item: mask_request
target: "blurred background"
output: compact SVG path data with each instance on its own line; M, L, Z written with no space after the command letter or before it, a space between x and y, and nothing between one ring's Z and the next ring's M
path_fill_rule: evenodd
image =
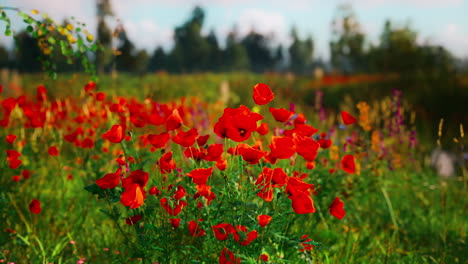
M316 90L325 90L324 103L327 107L337 108L347 94L355 100L370 100L391 94L394 89L403 90L403 96L415 110L419 131L425 131L428 141L436 137L438 120L445 117L449 135L453 123L453 133L458 132L458 124L468 121L466 109L468 102L468 0L365 0L343 1L301 0L257 0L253 1L239 0L134 0L93 0L73 1L51 0L3 0L0 5L18 8L26 12L36 9L66 26L73 20L83 22L101 48L98 52L88 54L89 58L102 78L137 78L132 89L149 84L141 79L150 76L156 85L161 76L196 76L200 82L196 89L217 86L226 79L234 92L238 86L249 90L255 82L266 82L282 89L284 99L313 106ZM71 64L57 51L45 55L37 40L31 36L21 18L12 11L8 11L15 37L0 35L0 63L2 83L26 87L30 76L42 71L41 57L54 62L59 73L79 73L84 70L80 64ZM207 73L216 73L219 78L207 78ZM44 82L44 75L38 75L37 82ZM452 137L448 135L446 144L450 144ZM172 78L172 86L179 81Z

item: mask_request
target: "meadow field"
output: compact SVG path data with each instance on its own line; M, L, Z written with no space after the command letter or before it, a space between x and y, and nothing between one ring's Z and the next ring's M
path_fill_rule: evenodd
M0 161L0 263L331 263L468 263L467 231L468 225L467 173L463 162L458 163L454 177L441 177L429 165L431 151L439 145L462 151L466 140L461 120L430 118L416 93L398 90L390 78L358 76L315 81L311 78L277 74L200 74L178 75L161 73L141 75L100 76L97 82L92 82L87 75L66 75L52 82L41 74L22 75L16 84L0 88Z

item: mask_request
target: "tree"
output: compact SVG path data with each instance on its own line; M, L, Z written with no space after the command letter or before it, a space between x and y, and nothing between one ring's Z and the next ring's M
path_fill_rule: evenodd
M131 72L136 70L137 62L135 47L133 43L129 39L124 28L122 26L118 36L119 40L119 44L117 49L118 53L115 59L115 63L117 71Z
M174 39L175 43L171 57L174 61L175 65L172 65L173 69L180 72L194 72L204 70L207 68L210 54L210 45L207 39L201 35L201 31L205 16L203 9L199 7L195 7L188 21L175 29Z
M153 54L150 59L148 66L148 70L151 72L155 72L163 70L167 70L168 65L167 64L168 57L167 56L162 48L163 47L157 47L153 53Z
M206 70L215 71L219 71L220 67L222 63L222 51L220 47L216 36L214 31L212 29L206 39L209 45L209 58L208 58Z
M136 63L135 64L135 69L134 67L133 71L139 74L142 74L146 72L148 67L149 61L149 56L146 50L143 49L136 52L135 59Z
M223 69L230 71L241 71L248 70L250 66L249 62L249 58L246 50L244 46L240 44L237 38L237 30L234 28L228 35L226 41L226 49L223 56L225 65Z
M39 59L42 54L38 45L37 39L33 38L28 32L23 31L16 35L16 43L17 47L16 51L16 59L17 69L21 72L39 72L42 68L41 63Z
M364 48L365 36L361 31L360 25L350 5L342 5L338 7L338 11L336 16L332 22L332 40L330 44L331 62L334 67L345 72L356 72L365 70L366 63L365 58L365 52Z
M98 23L97 28L97 42L101 45L101 49L96 52L96 63L97 69L99 73L108 72L111 68L110 63L111 65L113 55L112 46L112 32L105 22L106 17L113 16L111 5L109 0L96 0L97 12L97 19Z
M304 40L300 39L295 28L293 28L291 32L291 37L293 41L291 45L288 50L290 58L290 70L297 73L304 73L309 70L312 64L313 60L313 56L314 44L312 38L310 37Z
M280 43L275 50L274 54L275 68L276 71L282 71L284 68L284 60L283 47Z
M9 68L10 66L10 55L8 51L4 46L0 45L0 69L5 68Z
M269 39L263 35L252 30L247 36L245 36L241 43L244 46L248 56L250 64L252 70L256 72L262 72L268 70L272 70L274 67L274 59L268 45Z

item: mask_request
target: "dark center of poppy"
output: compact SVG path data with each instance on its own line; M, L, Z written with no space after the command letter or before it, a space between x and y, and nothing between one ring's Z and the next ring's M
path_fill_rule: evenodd
M245 136L243 135L247 132L246 131L245 129L239 129L239 133L241 136Z

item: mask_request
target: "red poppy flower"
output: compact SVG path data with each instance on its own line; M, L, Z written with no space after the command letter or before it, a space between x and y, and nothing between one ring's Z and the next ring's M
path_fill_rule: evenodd
M96 183L100 188L105 189L111 189L117 187L120 181L121 168L120 170L120 168L114 173L109 173L105 175L101 178L97 180L96 179Z
M264 227L269 224L272 219L272 217L268 215L258 215L257 218L258 222L261 227Z
M7 157L6 160L8 161L10 169L15 169L19 167L21 164L22 163L21 160L18 159L21 155L18 151L14 150L6 150Z
M133 216L126 218L126 224L129 225L133 225L142 219L142 215L137 215Z
M272 158L279 159L287 159L291 157L296 151L296 147L294 143L292 138L288 137L273 137L270 144L269 145L271 152L270 154Z
M156 186L152 186L149 191L149 194L152 195L158 196L162 194L162 193Z
M207 161L216 161L220 159L224 149L222 144L213 144L209 146L207 150L207 154L204 159Z
M315 161L311 161L313 162L306 162L306 168L310 170L314 169L316 164Z
M170 224L175 228L178 228L180 224L181 220L180 218L177 218L173 219L169 219Z
M266 152L257 149L246 144L240 144L236 147L237 151L242 157L246 162L253 165L259 163L260 159L265 156Z
M257 179L255 183L256 185L260 185L271 184L275 187L280 187L285 185L288 181L288 177L287 175L282 168L277 168L273 169L266 167L265 166L262 172Z
M175 130L181 127L183 121L179 114L179 111L176 109L174 109L172 113L166 120L166 127L167 131Z
M133 183L129 186L128 184L121 196L121 200L120 201L123 205L128 206L131 208L129 209L134 209L139 207L144 204L145 196L145 194L142 188L139 184Z
M124 130L123 126L119 125L113 125L111 129L105 133L103 134L103 138L104 138L112 142L113 143L119 143L123 140L125 136L124 134Z
M346 214L345 210L344 209L344 202L341 201L339 197L336 197L331 204L329 208L329 210L330 214L341 220Z
M273 169L265 167L262 172L257 179L255 183L260 191L256 195L268 202L271 202L273 198L273 188L277 188L282 186L287 183L288 179L287 175L282 168L277 168Z
M13 159L9 161L9 167L12 169L17 169L22 163L22 161L18 159Z
M269 256L265 254L261 254L259 258L261 261L265 261L265 262L269 260Z
M47 91L45 87L46 86L40 85L37 88L37 97L36 97L38 101L42 102L47 100Z
M197 161L204 159L205 159L207 150L205 148L201 148L189 147L184 151L184 155L188 158L191 158Z
M176 165L172 157L173 152L171 150L171 152L164 153L158 161L158 164L160 168L160 172L163 174L165 174L169 173L176 168Z
M295 124L295 126L294 128L289 130L285 130L284 135L284 136L293 137L295 133L296 134L306 137L310 137L317 132L319 130L310 125L302 124Z
M94 90L96 87L96 83L92 81L91 81L87 83L84 88L85 92L88 92Z
M279 122L285 122L289 120L293 115L293 112L290 111L284 108L276 108L270 107L269 110L272 114L275 120Z
M261 135L265 135L268 134L269 130L268 124L267 123L263 123L259 126L258 127L256 131Z
M320 145L321 148L325 149L329 148L332 144L332 140L330 139L320 138L322 139L320 139L317 141Z
M355 156L347 154L349 155L345 155L341 161L341 166L344 171L351 174L354 173L355 173L356 168L355 163L354 157Z
M2 101L2 105L4 108L6 113L9 115L12 111L16 105L18 101L13 98L8 98Z
M258 232L255 230L253 230L249 232L248 231L247 227L241 225L237 225L235 228L236 230L236 234L234 234L234 238L240 245L245 246L249 244L258 237ZM239 242L239 238L241 237L244 239L243 240ZM239 233L243 233L243 235L239 236Z
M295 119L294 120L294 125L305 124L307 120L306 119L304 114L303 113L299 113Z
M31 171L27 170L22 170L22 171L21 173L24 179L29 179L31 176Z
M303 235L301 238L302 242L300 242L302 249L299 250L302 252L307 251L311 251L313 248L315 246L307 242L312 242L312 239L309 238L308 235Z
M74 143L76 141L79 134L78 128L77 131L74 132L66 135L64 135L64 139L69 142L72 143Z
M250 137L251 133L257 129L257 122L264 117L257 113L251 112L250 109L245 106L241 105L240 107L235 109L231 108L226 108L222 116L218 120L214 127L214 131L219 137L224 138L229 138L237 142L241 142L246 140Z
M203 136L199 136L197 139L197 144L200 146L202 146L206 144L208 139L211 136L209 135L205 135Z
M195 237L202 236L206 235L206 231L200 228L198 223L194 221L190 221L189 224L189 231L191 236Z
M220 170L222 171L226 170L227 166L227 160L218 160L216 163L216 167Z
M287 192L289 196L293 196L298 191L306 192L308 195L310 192L310 190L314 190L314 186L313 184L309 184L305 182L300 178L296 177L290 177L287 182L286 191Z
M175 207L173 208L171 207L169 203L169 200L165 197L160 200L160 202L161 206L165 209L168 214L172 216L177 216L182 210L184 208L187 206L187 202L180 200L174 200L172 204Z
M230 251L227 248L223 248L223 249L221 252L219 259L219 264L239 264L241 263L241 259L237 257L235 257L234 253Z
M162 133L157 135L151 134L148 135L147 138L150 143L156 148L161 148L165 147L166 144L170 138L170 137L169 133L165 132Z
M196 186L197 192L194 196L194 199L198 199L197 198L202 196L203 197L206 199L208 205L210 204L212 200L216 198L216 195L211 190L211 186L205 185L207 184L201 184L203 185L198 185Z
M96 95L96 100L99 101L104 101L106 97L106 94L102 92L98 92Z
M289 197L292 201L292 206L295 213L300 214L315 213L315 210L316 211L314 206L313 201L309 194L303 191L297 190L293 195Z
M14 150L6 150L7 157L7 161L18 159L21 155L18 151Z
M270 102L274 99L274 95L270 88L265 84L263 83L259 83L254 86L253 91L253 98L256 104L259 105L264 105Z
M16 140L17 136L15 135L10 135L12 134L6 136L6 140L8 144L14 144L12 143Z
M296 149L297 153L301 156L307 161L314 161L317 156L320 145L318 142L309 137L295 137L294 140L296 144Z
M357 120L357 119L347 112L346 111L342 111L341 114L342 119L345 125L349 125L354 124Z
M53 156L57 157L59 155L58 148L55 146L51 146L48 150L48 154L51 156Z
M138 184L142 189L145 188L149 178L149 174L148 173L141 170L134 170L136 171L132 171L130 175L126 178L122 180L122 187L126 189L127 188L131 187L132 184Z
M82 143L81 146L82 148L86 148L93 149L95 145L94 141L90 138L85 138Z
M221 223L212 227L212 229L216 238L221 241L227 240L228 239L230 234L234 232L235 232L235 230L231 224L225 223Z
M213 169L211 166L210 168L206 169L203 168L197 169L192 170L190 173L186 173L187 176L192 178L192 180L196 185L206 184L209 177L211 176Z
M173 196L171 197L173 198L177 200L179 200L186 196L186 191L184 187L180 185L178 185L175 191ZM173 185L170 185L168 188L168 190L171 190L173 187Z
M41 207L41 203L37 199L33 199L29 205L29 208L30 212L34 213L35 214L40 214L42 210Z
M161 125L165 123L166 119L163 117L158 113L152 113L152 114L148 116L147 121L148 123L156 126Z
M173 141L177 144L178 144L184 147L188 147L192 146L195 142L196 138L198 137L198 133L196 129L194 127L186 132L182 131L179 131L176 136L173 137Z

